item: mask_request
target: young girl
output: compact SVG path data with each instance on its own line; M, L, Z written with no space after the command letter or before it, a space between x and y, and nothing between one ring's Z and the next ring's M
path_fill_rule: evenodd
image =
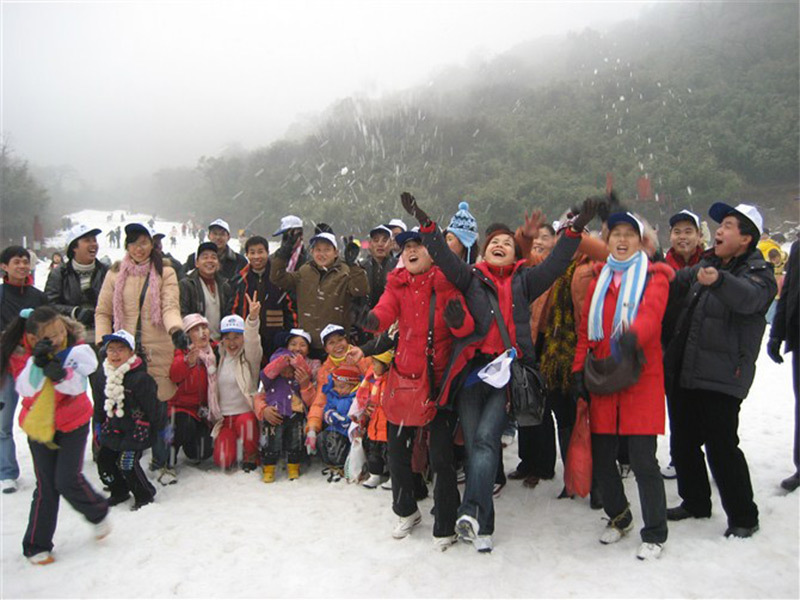
M274 483L276 465L282 451L286 450L288 479L293 480L299 477L299 468L303 455L303 422L305 413L304 402L311 402L315 394L312 367L305 357L310 349L310 335L303 330L292 328L286 341L286 346L275 351L260 376L265 391L255 396L254 400L256 416L262 424L261 449L263 471L262 482ZM314 361L318 369L320 361Z
M95 430L100 448L97 458L97 467L101 479L108 487L111 494L108 505L113 506L124 502L133 494L135 502L131 510L136 510L154 501L155 490L140 466L142 451L152 445L157 432L161 432L166 426L166 407L157 399L157 383L147 372L146 365L135 353L135 341L133 335L123 329L103 337L106 357L101 369L93 379L92 386L95 404L94 415Z
M82 326L61 316L53 308L38 307L31 313L23 311L25 347L33 350L16 382L16 390L23 399L19 420L20 426L27 434L37 480L27 529L23 541L23 553L31 563L41 565L52 563L53 536L55 531L60 495L94 525L96 539L100 540L110 533L107 501L91 487L81 473L93 404L86 393L88 376L97 369L97 358L89 345L82 343ZM8 327L7 336L16 333L17 343L21 340L23 325L19 322Z
M322 461L326 464L330 471L329 481L338 481L342 475L342 469L350 449L350 443L348 432L351 421L348 415L359 385L363 377L361 370L357 366L341 365L334 370L329 377L328 383L323 386L323 392L326 398L323 416L324 421L327 425L320 435L319 442L319 450Z

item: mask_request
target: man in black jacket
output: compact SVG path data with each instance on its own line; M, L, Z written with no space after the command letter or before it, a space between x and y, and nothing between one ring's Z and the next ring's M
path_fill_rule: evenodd
M45 287L45 294L49 303L62 314L77 320L87 328L86 340L94 340L94 315L98 298L108 267L97 259L98 246L97 237L101 229L89 229L86 225L82 224L74 227L70 233L66 254L68 260L59 267L50 271Z
M220 265L216 245L211 242L205 242L200 244L196 253L196 260L195 269L179 283L181 316L196 313L203 315L208 321L211 338L217 342L220 338L220 320L230 314L233 298L230 285L227 280L223 278L219 271Z
M227 222L222 219L216 219L209 224L208 231L208 240L216 245L220 264L220 275L231 284L241 270L247 265L247 261L243 255L236 252L227 245L230 238L230 227ZM193 253L188 256L184 266L184 271L187 273L195 268L195 255Z
M672 406L671 418L672 456L676 469L681 505L668 510L668 519L675 521L690 518L705 518L711 516L711 492L702 449L704 444L709 465L717 485L729 523L724 536L749 537L759 529L758 509L755 503L747 462L739 446L738 427L740 407L754 379L756 362L765 326L765 315L777 289L773 271L756 247L762 228L762 218L755 207L745 204L734 207L720 202L713 204L708 213L719 224L712 247L695 266L677 272L672 291L682 298L683 308L665 358L665 378Z
M781 343L785 342L785 352L792 352L793 384L795 400L795 428L793 456L796 470L794 474L781 482L781 486L788 491L793 491L800 486L800 393L798 389L798 385L800 378L800 339L800 291L798 283L800 276L800 267L798 255L798 240L792 244L781 293L771 329L767 350L768 354L773 361L779 364L783 362L780 350Z

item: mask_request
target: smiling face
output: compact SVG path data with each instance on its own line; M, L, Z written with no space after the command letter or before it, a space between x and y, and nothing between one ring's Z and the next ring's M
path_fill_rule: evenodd
M328 268L332 266L338 256L338 250L329 242L325 240L317 240L311 249L312 257L316 265L322 268Z
M217 253L211 250L205 250L196 258L196 266L201 276L207 279L212 279L219 269L219 259Z
M426 248L420 243L414 240L410 240L404 244L402 252L403 263L408 272L413 275L418 275L426 272L432 267L433 262Z
M458 256L463 260L465 256L466 252L466 248L464 246L455 234L448 232L445 237L446 237L446 242L450 250Z
M199 324L189 330L187 334L190 339L193 348L203 349L209 346L210 342L210 331L207 325L203 324Z
M123 364L133 356L133 350L125 343L118 341L110 341L106 346L107 361L112 367L117 368Z
M342 358L346 355L349 345L345 336L340 333L329 334L326 340L324 346L325 351L336 358Z
M678 221L670 230L670 245L674 252L685 258L692 256L696 250L701 240L701 236L699 231L691 221Z
M79 239L74 250L74 258L77 263L85 265L93 263L96 257L98 249L98 244L96 236L85 236Z
M230 238L230 234L222 227L218 226L214 226L209 229L208 234L209 240L217 245L218 249L222 250L226 247L228 242Z
M609 236L607 244L609 251L614 258L621 261L626 260L638 252L641 248L642 242L636 229L629 223L623 222L618 224L609 232Z
M237 354L244 344L244 337L242 333L234 332L228 332L223 334L221 340L223 345L227 352L233 355Z
M133 261L137 263L141 263L149 259L153 249L153 243L150 237L143 233L136 237L133 241L126 246L126 250Z
M6 272L10 283L18 285L23 285L31 271L30 266L30 261L29 257L23 256L16 256L9 259L8 263L4 263L0 264L0 268Z
M752 236L748 235L743 235L740 231L739 221L735 216L729 215L724 218L715 232L714 247L715 255L727 262L733 258L746 252L752 240Z
M491 266L499 267L510 266L515 262L515 242L511 235L505 233L496 235L489 240L485 250L484 259Z
M252 269L258 272L264 271L266 269L269 257L268 251L263 244L253 244L247 248L246 255L247 259L250 264Z
M287 344L287 350L295 354L298 354L304 357L307 357L310 351L309 343L303 337L295 336L290 338Z
M555 245L556 241L556 236L552 234L549 228L545 227L541 227L538 231L538 235L536 239L534 239L532 245L537 254L549 254Z

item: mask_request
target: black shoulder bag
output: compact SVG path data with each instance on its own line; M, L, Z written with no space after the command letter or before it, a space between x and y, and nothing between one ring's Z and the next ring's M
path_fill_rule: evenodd
M511 374L508 386L511 401L512 415L517 418L524 415L525 421L531 425L541 424L544 415L546 395L546 386L543 378L537 369L517 358L511 362ZM497 297L494 293L489 293L490 306L492 310L504 344L508 350L513 348L509 333L502 316Z
M146 365L148 361L146 351L141 342L142 332L142 312L144 303L149 285L149 276L145 278L144 283L140 293L139 304L139 310L135 334L135 352Z

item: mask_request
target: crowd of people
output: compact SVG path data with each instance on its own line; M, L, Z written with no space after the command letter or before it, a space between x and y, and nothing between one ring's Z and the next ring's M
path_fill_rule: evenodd
M266 485L282 479L282 463L289 482L318 465L331 483L345 478L369 488L391 488L395 538L405 538L422 520L417 502L433 487L433 546L442 551L463 539L484 553L493 551L494 498L510 478L530 488L556 476L557 447L566 467L579 402L587 402L591 435L590 506L608 515L599 542L612 545L632 530L635 518L621 479L631 470L638 486L642 525L638 559L658 559L667 539L669 521L710 517L712 507L706 460L715 480L727 518L726 537L749 538L760 528L746 457L738 446L739 410L750 389L769 311L772 323L766 351L775 362L783 362L781 347L792 356L797 425L798 389L798 241L794 241L787 261L779 244L770 245L757 207L716 202L707 213L718 225L712 239L704 241L701 217L687 209L670 216L670 249L663 255L652 227L610 194L586 199L549 223L538 210L524 216L517 228L494 222L482 233L464 201L444 229L434 222L411 194L402 193L402 206L419 224L411 229L398 217L371 229L367 248L319 223L306 245L303 220L288 214L273 235L281 244L271 255L266 237L250 235L239 254L228 245L232 230L223 218L210 222L208 236L183 264L165 253L151 225L131 222L124 227L124 258L110 266L97 259L99 230L77 225L70 232L64 260L50 270L44 293L32 285L29 251L14 245L3 250L0 263L5 275L0 294L2 401L0 478L4 494L15 492L19 472L13 435L15 409L21 397L19 425L27 435L37 480L22 552L34 565L53 562L53 537L61 495L94 526L98 540L109 534L108 508L127 504L135 511L154 501L158 486L177 484L180 464L210 461L219 469L255 471ZM501 453L509 427L516 427L519 464L506 476ZM88 441L107 497L93 489L83 475L83 458ZM663 434L669 411L671 464L660 468L656 456L657 436ZM667 509L664 477L676 477L681 504ZM792 492L799 484L797 471L780 485ZM558 498L573 498L574 487L566 484ZM794 463L798 467L798 433L795 427Z

